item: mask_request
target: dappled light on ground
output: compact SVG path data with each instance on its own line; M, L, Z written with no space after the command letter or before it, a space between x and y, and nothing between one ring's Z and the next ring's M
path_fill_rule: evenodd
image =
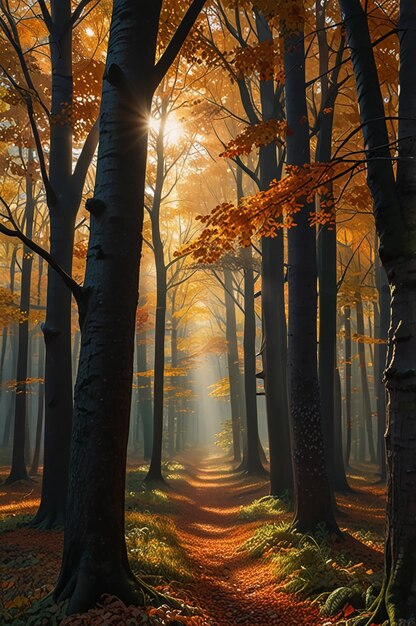
M167 490L153 489L141 483L146 467L129 466L126 493L126 534L128 553L133 571L158 588L198 609L198 615L185 617L163 608L158 612L151 610L146 613L149 624L180 623L196 626L319 626L337 622L344 614L331 618L320 615L320 604L287 592L289 578L280 581L276 568L281 554L273 548L259 558L241 547L252 544L257 533L271 524L285 529L292 516L288 502L268 498L268 484L264 478L252 478L224 464L224 457L209 456L203 461L200 454L187 460L186 468L180 464L166 464L166 474L174 475ZM3 611L22 612L53 590L59 572L63 538L61 532L40 532L21 526L37 510L41 481L0 487L0 518L4 532L0 533L1 575L0 603ZM352 493L336 497L344 539L329 543L329 547L336 563L344 563L347 554L349 560L346 569L348 576L372 579L381 572L383 559L382 538L385 488L372 482L368 473L366 482L351 476ZM142 623L143 610L126 607L115 598L108 597L100 607L82 616L66 618L62 626L103 626L109 624Z

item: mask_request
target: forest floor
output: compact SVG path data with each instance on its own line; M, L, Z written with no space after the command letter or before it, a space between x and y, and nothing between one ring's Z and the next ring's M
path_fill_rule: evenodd
M242 507L267 494L267 481L262 478L250 478L242 474L232 472L226 459L212 456L202 460L194 455L192 459L186 458L186 470L172 471L168 477L169 487L163 494L162 508L152 510L152 504L147 498L145 506L153 515L171 525L186 556L186 568L191 573L168 585L170 592L189 601L201 609L202 617L188 623L200 626L320 626L338 621L320 616L318 605L278 590L272 566L267 558L257 559L238 549L265 522L290 522L291 514L287 512L271 516L262 514L254 519L242 520L237 516ZM9 623L2 615L21 612L53 589L59 572L62 544L62 532L42 532L15 526L25 520L36 511L40 494L40 481L8 486L0 484L0 624ZM385 490L383 485L375 483L369 466L363 479L362 468L349 476L354 492L337 497L340 526L344 532L344 540L337 543L334 549L346 554L358 566L362 566L370 573L382 569L382 540ZM121 618L117 621L104 621L103 614L115 616L117 608L114 604L112 609L105 608L82 621L77 618L66 619L64 624L116 624L121 626L128 622ZM146 520L135 513L140 507L141 494L129 488L128 501L131 512L127 514L128 524L146 525ZM142 474L132 471L135 479ZM7 476L5 469L0 478ZM165 535L168 530L162 525ZM168 574L165 578L175 579Z

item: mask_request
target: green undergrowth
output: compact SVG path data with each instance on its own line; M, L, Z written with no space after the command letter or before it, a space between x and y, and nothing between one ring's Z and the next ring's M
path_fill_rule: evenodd
M143 482L148 472L148 465L142 465L133 470L128 472L126 478L126 501L125 505L126 511L132 511L137 510L160 514L171 514L176 511L172 503L163 487L156 487L149 483ZM182 464L175 462L164 463L162 470L165 477L169 482L180 478L185 470L185 468Z
M156 584L160 582L187 581L192 580L192 574L185 551L180 544L174 523L169 519L165 517L148 513L130 512L126 518L126 542L130 564L135 574L144 577L151 583Z
M11 531L15 530L22 527L26 525L33 519L33 515L29 514L11 514L9 515L4 515L0 516L0 533Z
M381 573L376 574L362 563L357 563L353 555L334 549L329 537L318 531L316 536L304 535L293 530L285 523L267 523L259 527L255 532L239 549L250 554L256 558L265 558L271 563L275 577L278 591L297 595L303 599L307 598L319 603L322 615L331 616L337 614L347 605L351 605L356 609L364 608L371 602L381 582Z
M266 496L255 500L249 504L241 507L237 515L238 520L243 521L255 521L267 517L280 515L283 513L288 511L290 504L288 495L284 494L279 498L272 496Z

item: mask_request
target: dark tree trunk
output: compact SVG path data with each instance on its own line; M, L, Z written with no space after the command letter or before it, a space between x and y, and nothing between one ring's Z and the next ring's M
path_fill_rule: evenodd
M100 142L94 200L97 210L91 213L91 228L85 282L87 298L81 306L81 351L75 394L74 424L63 563L55 595L56 600L70 599L70 613L85 611L99 601L103 593L112 593L129 603L142 601L141 591L128 565L124 534L124 498L126 454L131 402L131 385L133 369L133 352L143 214L143 204L147 146L147 121L149 116L152 92L150 85L153 70L160 6L161 2L143 2L139 5L131 0L115 0L114 4L100 118Z
M50 252L58 264L70 275L72 266L75 220L81 200L86 173L96 147L95 130L91 131L73 173L73 161L72 142L73 130L71 117L67 112L71 109L73 97L71 1L67 0L52 0L50 4L53 29L49 37L52 72L52 93L50 135L49 176L50 189L47 195L50 223ZM45 343L45 415L44 466L40 507L31 525L40 529L58 528L64 526L67 489L73 402L71 351L71 293L56 272L49 266L48 275L46 320L43 328ZM53 121L59 118L59 124Z
M5 421L3 434L2 445L4 447L9 447L12 422L14 411L15 398L12 392L8 405L8 409ZM13 327L13 331L9 333L9 338L11 357L11 375L13 376L16 371L17 363L16 329ZM10 268L10 290L12 294L14 294L15 284L16 260L18 247L14 245L11 257Z
M338 491L345 491L349 489L345 473L342 450L339 446L341 439L335 436L337 408L334 394L337 382L335 378L336 366L336 342L337 292L337 240L335 214L332 214L334 202L332 187L329 183L327 193L319 199L319 210L323 205L329 214L329 223L320 226L318 236L319 317L319 381L321 393L321 401L322 423L328 472L332 487ZM316 161L325 163L331 161L334 111L338 89L337 85L340 63L329 74L329 46L325 27L326 13L326 3L316 1L316 20L319 49L319 69L321 92L320 111L325 108L333 111L321 115L316 156ZM341 61L343 50L343 45L341 42L340 51Z
M138 375L138 410L142 421L143 433L143 452L145 460L149 460L151 457L153 432L151 385L150 378ZM138 374L147 372L148 367L147 358L147 332L143 331L137 335L136 345L137 367Z
M384 482L386 479L386 461L385 442L384 438L386 426L386 392L383 383L384 370L386 366L387 352L387 343L375 345L377 353L377 368L375 381L377 401L377 438L378 456L380 463L380 480ZM379 323L379 333L376 337L387 342L390 322L390 295L389 288L385 271L380 263L376 263L376 281L378 293Z
M76 330L74 334L74 338L72 352L72 375L76 377L77 368L79 355L80 346L80 342L81 336L80 331Z
M376 455L373 436L372 415L370 395L367 372L367 367L365 351L365 343L359 339L357 344L358 348L359 363L361 379L361 390L363 402L363 411L362 434L360 437L360 444L365 442L361 442L361 436L364 441L364 427L367 436L368 448L371 462L376 464ZM363 309L363 305L361 296L358 292L356 295L356 310L357 332L359 336L364 337L365 333Z
M44 406L44 358L45 360L44 342L41 335L38 342L38 369L37 376L39 380L38 387L37 417L36 426L35 447L30 474L34 476L38 475L40 460L41 445L43 428Z
M16 387L15 410L12 464L9 476L6 480L6 484L10 484L18 480L29 480L26 465L26 448L29 443L26 436L28 431L27 395L28 361L29 337L29 320L33 255L32 251L24 246L23 250L20 307L21 320L19 324L17 364L16 373ZM33 194L33 182L30 171L33 160L33 153L29 149L26 178L26 201L25 208L26 236L32 240L35 205Z
M372 195L378 235L380 242L380 256L389 281L391 296L391 319L387 365L385 375L388 403L386 439L387 461L387 504L384 577L381 593L372 608L372 615L361 621L367 624L383 622L387 619L392 626L411 624L416 617L416 528L414 521L416 506L415 460L416 450L416 294L415 289L416 265L415 260L416 222L415 207L416 185L416 124L414 116L416 105L416 39L412 34L416 28L416 12L414 2L407 0L400 1L400 20L398 29L400 41L399 105L397 179L394 172L383 102L366 16L359 0L339 0L345 24L357 86L362 128L367 158L368 183Z
M241 251L243 261L244 281L244 338L243 342L244 350L244 379L246 414L247 448L244 469L251 474L264 473L264 469L260 459L259 446L257 401L256 356L256 324L254 307L255 301L254 278L252 264L252 255L251 248L246 248Z
M344 323L345 335L344 339L345 375L345 407L346 429L345 463L346 468L350 466L351 447L352 437L352 363L351 340L351 310L349 306L344 306Z
M2 445L7 449L10 445L10 439L15 409L15 398L16 394L15 390L11 390L10 395L4 429ZM17 339L16 334L17 330L15 326L9 335L9 339L11 356L11 373L16 372L17 366Z
M141 251L148 125L154 88L195 20L204 2L193 2L174 39L171 57L164 55L155 68L155 61L161 0L114 0L100 118L100 142L94 198L91 204L91 226L83 297L78 293L82 339L75 395L68 501L62 568L54 596L57 601L69 599L69 613L83 612L95 605L105 593L117 596L126 603L144 603L145 595L154 600L159 595L134 578L128 563L124 532L125 467L130 416L138 282Z
M331 491L327 474L321 422L321 412L317 365L317 332L316 328L317 310L317 273L315 231L309 224L309 218L314 206L304 198L302 208L296 216L296 226L288 231L289 301L288 357L290 410L292 424L295 491L295 511L293 526L302 532L315 532L319 524L324 524L329 532L339 532L333 513ZM286 139L288 165L301 166L310 162L309 130L305 86L305 57L303 32L299 31L285 35L284 46L285 91L286 95L286 118L291 132Z
M178 378L173 375L173 371L178 367L177 331L175 318L174 317L174 304L172 304L172 310L171 347L171 367L170 384L171 390L168 405L168 451L170 456L174 456L174 449L175 425L177 408L177 404L175 396L176 394L176 387L178 383ZM176 301L173 298L173 303Z
M240 414L239 389L240 370L239 364L235 307L233 296L233 286L232 271L226 267L224 269L224 291L226 318L226 329L227 351L228 370L229 376L231 417L233 440L233 453L234 461L240 462L241 458L241 445L240 441L241 437Z
M156 269L156 289L157 295L155 321L154 364L153 409L153 444L150 468L145 480L150 481L164 482L162 474L162 459L164 416L164 394L166 313L167 301L167 273L164 256L164 249L160 229L160 213L165 170L164 139L164 132L166 117L162 116L156 144L157 166L155 187L151 215L152 239Z
M270 495L278 496L286 491L293 492L293 478L289 418L287 379L287 335L284 294L284 250L283 229L278 228L275 238L262 238L262 302L264 343L262 356L263 360L264 382L270 454ZM276 144L274 143L261 147L259 155L260 169L260 190L267 190L272 180L281 178L281 166L277 163ZM269 120L275 115L277 95L273 81L260 81L260 95L263 120ZM273 40L271 30L264 17L257 13L255 18L260 42ZM279 104L278 109L281 120L283 116L282 108ZM277 89L281 89L280 84Z

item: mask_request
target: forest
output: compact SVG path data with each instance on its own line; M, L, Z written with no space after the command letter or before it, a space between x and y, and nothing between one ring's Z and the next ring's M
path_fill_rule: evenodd
M0 626L67 626L416 626L416 4L407 0L0 0Z

